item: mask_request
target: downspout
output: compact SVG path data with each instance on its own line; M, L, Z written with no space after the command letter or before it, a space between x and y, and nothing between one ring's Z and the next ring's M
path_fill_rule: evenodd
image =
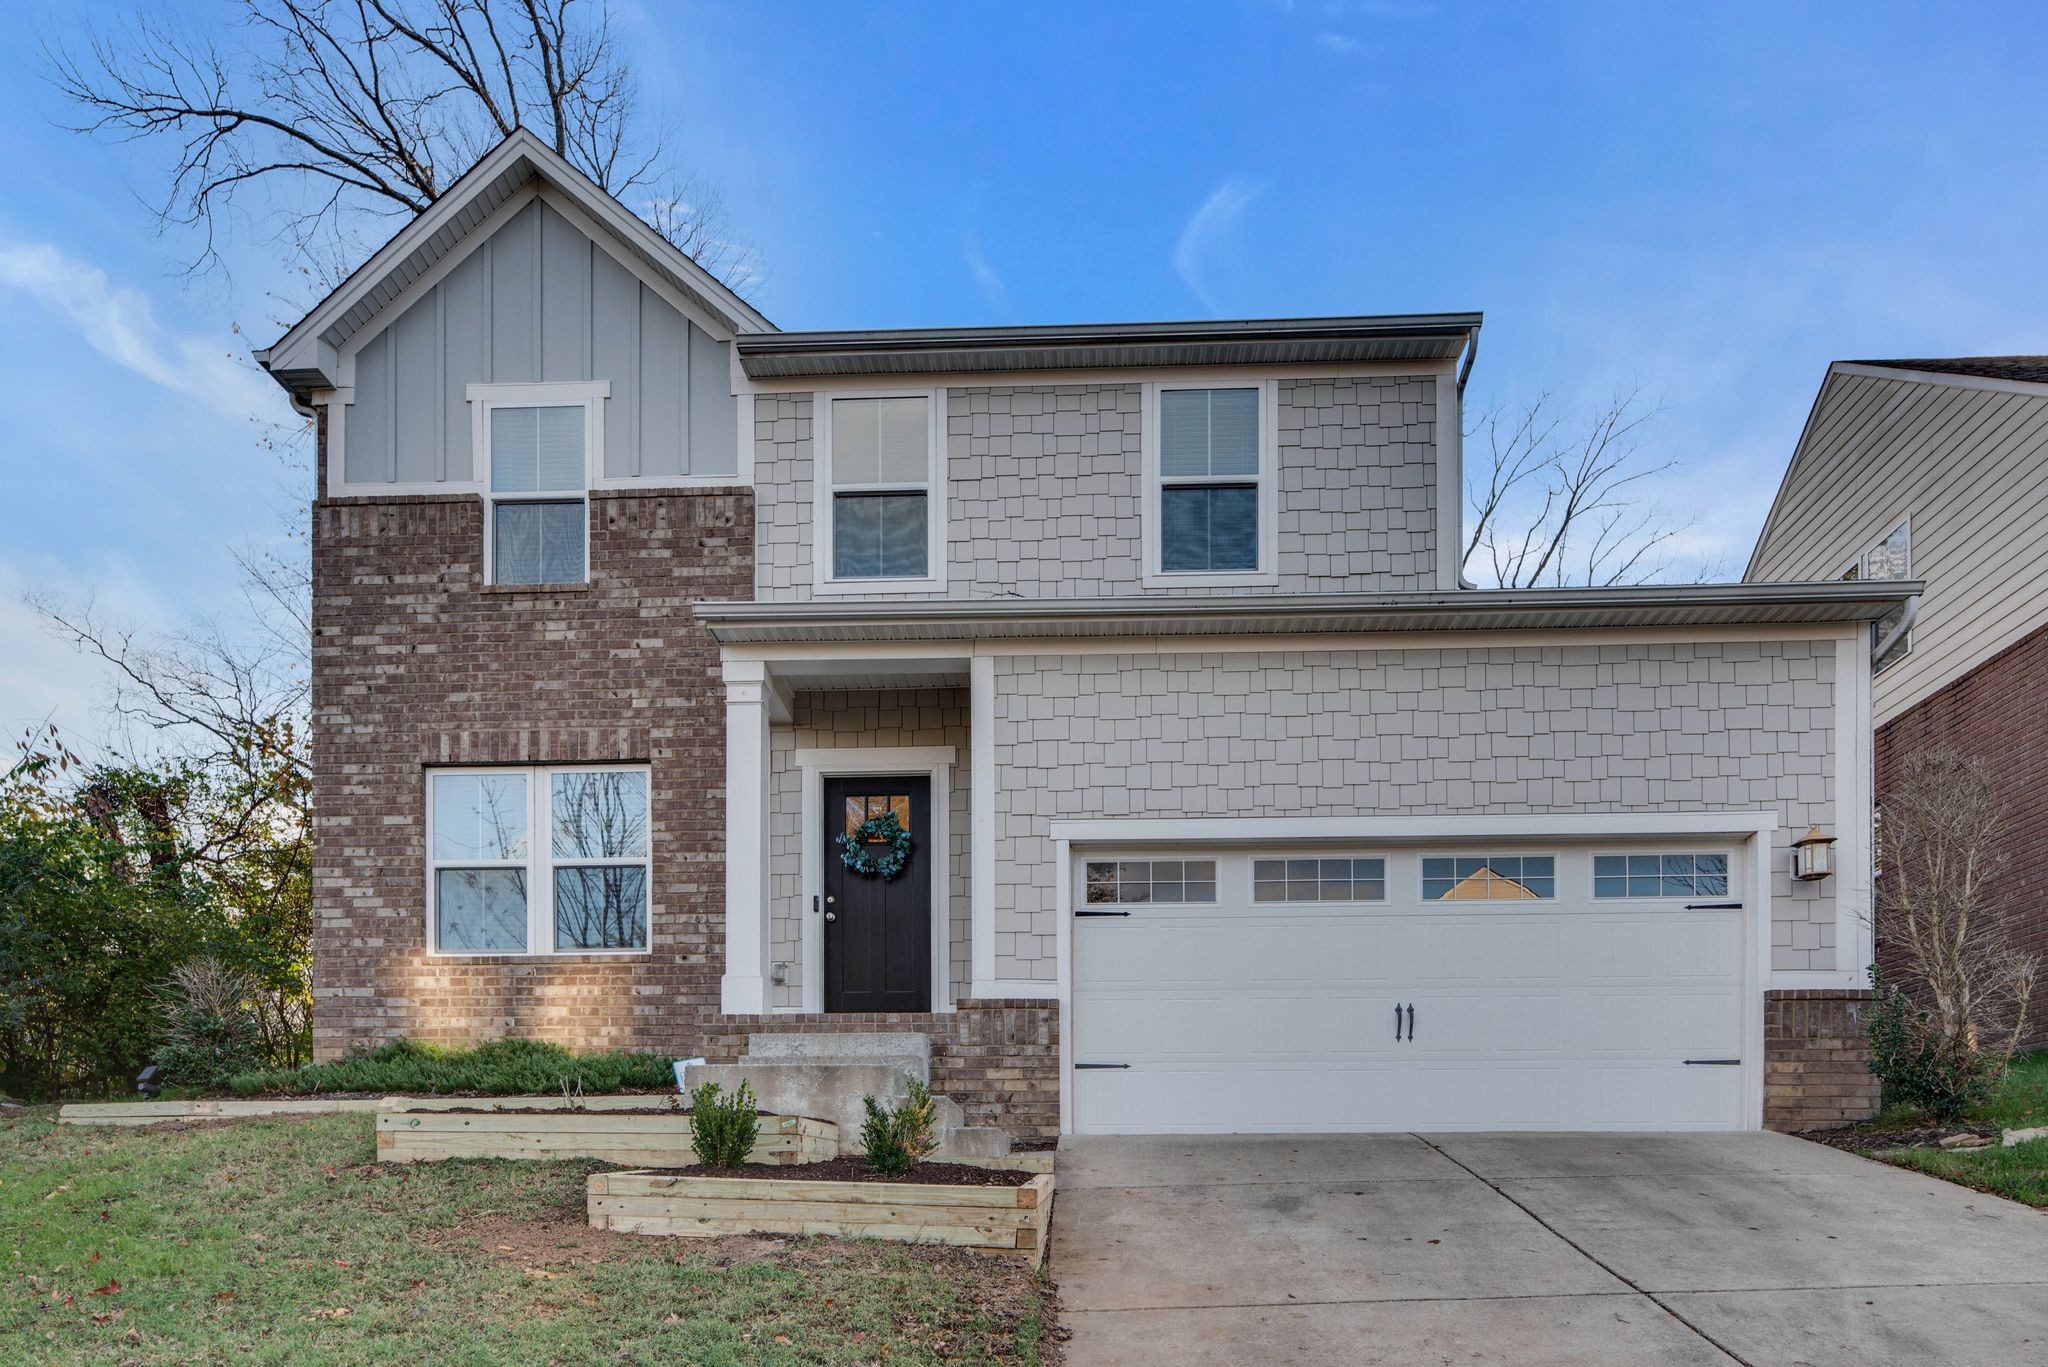
M1916 618L1920 595L1914 595L1906 600L1899 620L1894 626L1872 649L1871 658L1873 668L1910 630Z
M1474 326L1470 333L1465 355L1458 377L1456 387L1462 425L1463 402L1467 383L1475 361L1479 337L1479 326ZM1469 591L1476 590L1478 586L1465 575L1461 565L1458 580L1459 589ZM1461 467L1459 471L1459 485L1458 494L1461 504L1464 497L1462 459L1462 431L1460 437Z

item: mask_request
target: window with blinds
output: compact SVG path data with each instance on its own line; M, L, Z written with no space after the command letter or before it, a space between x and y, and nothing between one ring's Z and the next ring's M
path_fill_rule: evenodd
M932 397L923 395L831 399L828 425L829 559L832 581L923 580L933 577L933 462Z
M587 405L493 406L486 413L489 466L486 500L489 583L527 585L579 583L587 578Z
M1264 487L1267 465L1262 448L1262 392L1259 387L1197 388L1161 388L1157 401L1158 462L1158 571L1164 574L1256 573L1262 566L1260 499L1270 496Z

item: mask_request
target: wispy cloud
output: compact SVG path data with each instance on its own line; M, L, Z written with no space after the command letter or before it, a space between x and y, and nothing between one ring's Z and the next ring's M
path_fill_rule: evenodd
M224 339L168 333L156 320L150 300L137 290L113 284L104 271L47 243L0 241L0 289L26 295L69 323L89 346L119 365L167 389L182 392L237 417L267 411L275 400L260 376L232 356Z
M1258 196L1261 188L1236 177L1220 184L1186 222L1179 236L1172 258L1175 269L1187 286L1207 308L1218 312L1221 307L1208 282L1208 273L1217 250L1225 244L1243 212Z
M1360 52L1364 45L1360 40L1342 33L1327 30L1316 33L1313 38L1315 45L1324 52L1334 57L1349 57Z
M963 235L960 246L962 259L982 296L991 309L1005 315L1013 313L1013 299L1005 281L987 260L977 235L971 231Z

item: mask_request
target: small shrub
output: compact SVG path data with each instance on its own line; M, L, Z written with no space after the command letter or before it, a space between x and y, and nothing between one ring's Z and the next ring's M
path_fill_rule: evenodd
M693 1146L700 1163L709 1168L733 1168L748 1162L755 1144L758 1131L758 1109L750 1084L743 1080L729 1098L722 1098L720 1084L707 1082L692 1090L690 1119Z
M1884 985L1873 967L1871 978L1877 997L1870 1010L1868 1029L1872 1050L1869 1070L1881 1080L1885 1106L1902 1105L1925 1111L1937 1122L1952 1122L1987 1096L2002 1072L2002 1057L1986 1051L1944 1048L1944 1035L1932 1013L1915 1005L1897 985Z
M157 1061L172 1085L211 1091L224 1087L232 1077L262 1062L263 1036L252 1002L260 988L251 976L212 958L201 957L172 969L169 982L155 994L160 1013Z
M936 1148L934 1099L926 1083L912 1081L906 1101L892 1109L885 1109L871 1096L862 1097L866 1115L861 1133L867 1164L877 1173L894 1176L904 1174Z

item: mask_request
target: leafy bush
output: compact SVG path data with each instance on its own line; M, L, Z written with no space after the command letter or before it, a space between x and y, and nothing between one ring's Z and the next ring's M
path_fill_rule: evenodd
M164 1069L167 1082L176 1087L219 1090L231 1077L263 1063L263 1034L252 1002L261 989L253 976L211 957L202 957L172 969L170 982L155 994L163 1018L155 1061Z
M908 1098L894 1109L885 1109L871 1096L862 1097L866 1116L862 1128L861 1137L868 1165L874 1172L894 1176L904 1174L936 1148L935 1121L935 1102L926 1083L912 1081Z
M749 1083L742 1081L729 1098L721 1098L720 1084L707 1082L692 1090L690 1118L693 1146L700 1163L709 1168L731 1168L747 1163L752 1153L758 1133L758 1113L755 1096Z
M2004 1069L2003 1056L1986 1050L1945 1048L1945 1037L1933 1013L1915 1005L1898 985L1884 985L1874 967L1870 976L1878 995L1870 1011L1868 1029L1873 1053L1868 1067L1881 1081L1885 1106L1902 1105L1925 1111L1938 1122L1954 1121L1987 1096Z
M592 1094L637 1090L665 1090L674 1085L673 1063L665 1055L619 1051L578 1054L551 1042L513 1039L494 1041L470 1047L446 1046L400 1039L352 1052L336 1062L287 1069L245 1072L230 1079L229 1088L239 1095L306 1095L333 1092L388 1092L422 1094L469 1093L483 1095L555 1094L567 1086Z

